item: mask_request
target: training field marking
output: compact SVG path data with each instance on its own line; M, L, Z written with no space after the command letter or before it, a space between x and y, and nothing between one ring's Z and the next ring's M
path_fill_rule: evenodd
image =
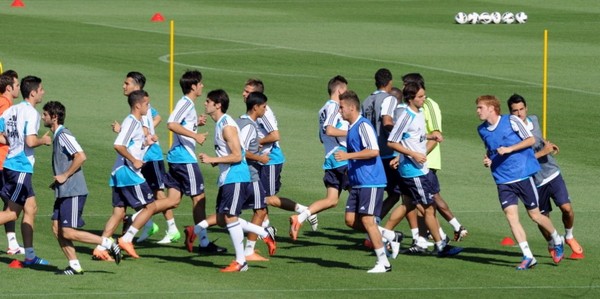
M349 55L325 51L300 49L296 48L243 41L223 38L209 37L187 34L177 34L177 36L205 39L207 40L220 41L266 48L267 49L272 49L289 50L301 52L308 52L361 60L415 67L436 71L465 76L483 78L530 85L536 87L542 87L541 83L502 77L465 72L425 65L399 61L378 59L374 58ZM89 22L85 24L125 30L167 35L170 33L154 30L147 30L123 26L118 26L107 24ZM600 96L600 92L596 92L551 85L547 87L555 89L590 95ZM191 67L196 67L219 71L238 73L250 73L247 71L213 68L206 66L199 66L180 63L176 63L177 65ZM311 75L289 74L272 74L279 76L297 77L316 78L320 78ZM163 62L168 63L169 54L157 58ZM223 49L224 52L232 49Z
M595 290L600 288L600 285L591 284L596 279L592 277L592 281L589 285L571 286L573 285L565 286L549 285L543 286L501 286L495 287L491 286L479 287L441 287L433 288L429 287L423 288L400 287L396 288L333 288L329 289L325 288L313 289L304 288L300 289L249 289L239 290L235 289L217 290L172 291L132 292L125 291L113 292L83 292L61 293L26 293L10 294L2 293L0 297L50 297L79 295L86 296L92 295L105 296L117 296L164 295L190 295L213 294L245 294L254 293L258 294L271 293L302 293L309 292L313 293L330 292L348 293L353 294L356 292L391 291L396 292L402 292L411 291L409 292L454 291L505 290L565 290L569 289L574 290ZM579 294L582 296L586 294Z

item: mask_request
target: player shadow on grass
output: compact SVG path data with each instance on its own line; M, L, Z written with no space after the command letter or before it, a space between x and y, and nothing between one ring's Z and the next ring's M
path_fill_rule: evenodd
M505 267L510 267L514 268L517 263L516 261L523 256L518 252L513 252L505 250L492 249L488 248L463 247L463 251L458 255L449 258L461 260L469 262L498 266ZM460 246L456 243L452 245Z
M57 267L58 266L52 265L41 265L35 264L37 265L25 266L23 264L22 268L18 268L15 270L25 270L29 269L39 271L51 272L55 273L62 270ZM22 262L23 258L0 257L0 264L5 264L7 268L9 265L13 260L18 260ZM19 257L23 257L21 254Z

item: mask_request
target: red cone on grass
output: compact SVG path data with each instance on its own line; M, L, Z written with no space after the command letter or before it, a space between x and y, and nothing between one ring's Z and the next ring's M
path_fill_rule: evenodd
M17 269L19 268L23 268L23 266L21 262L21 261L14 259L16 260L14 260L9 264L9 268L13 268Z
M154 22L163 22L165 20L161 13L156 13L152 16L151 21Z
M501 241L501 245L504 246L514 246L515 244L515 243L511 237L506 237Z
M21 1L23 0L14 0L12 4L10 5L13 7L23 7L25 6L23 2Z

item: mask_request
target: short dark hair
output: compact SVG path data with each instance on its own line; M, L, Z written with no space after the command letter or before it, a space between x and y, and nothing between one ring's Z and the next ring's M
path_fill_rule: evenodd
M21 93L24 99L30 98L29 97L31 92L37 90L42 82L42 79L38 77L34 76L25 76L21 81L21 88L20 86Z
M353 91L351 90L347 90L347 91L340 95L340 101L347 101L358 110L360 110L360 101L357 94Z
M144 98L149 96L147 92L144 90L138 90L131 92L128 96L128 103L131 109L132 108L133 108L135 104L140 103Z
M46 111L50 117L55 117L57 118L57 122L59 125L63 125L66 117L66 109L64 105L60 102L58 101L50 101L46 103L45 103L43 107L43 111Z
M402 76L403 83L406 84L410 82L415 82L421 85L423 89L427 89L425 88L425 84L423 76L419 73L409 73Z
M343 76L339 75L336 76L329 80L328 85L328 94L331 96L335 89L337 89L340 85L344 84L346 85L349 83L348 82Z
M507 103L509 111L513 110L511 108L512 104L523 103L524 106L527 107L527 104L525 99L521 95L514 93L507 101Z
M407 104L410 100L415 100L416 95L420 89L424 89L422 85L421 85L416 82L408 82L404 87L402 91L403 99Z
M19 78L17 72L11 69L4 71L0 76L0 93L4 93L6 91L6 87L11 86L13 85L14 81L14 79L18 79Z
M221 104L221 112L226 113L228 109L229 105L229 98L227 93L222 89L211 90L207 95L207 99L208 99L216 104Z
M254 106L259 105L261 105L266 103L268 99L266 95L261 92L251 92L248 96L246 100L246 110L247 112L252 110Z
M245 86L250 86L254 87L254 91L264 93L264 85L262 80L254 78L251 78L246 81Z
M377 88L380 88L386 86L389 82L393 80L392 74L391 71L386 68L382 68L376 71L374 78L375 78L375 84Z
M202 81L202 75L200 71L196 70L187 70L182 76L179 82L182 90L183 94L187 94L191 92L192 88L191 89L192 85L196 85Z
M142 90L145 86L146 80L146 78L142 73L135 71L130 71L126 76L126 78L132 78L136 85L138 85Z

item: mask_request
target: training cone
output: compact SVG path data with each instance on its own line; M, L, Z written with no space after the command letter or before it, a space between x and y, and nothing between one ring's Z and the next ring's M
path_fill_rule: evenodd
M501 245L504 246L511 246L515 245L515 243L511 237L506 237L501 241Z
M163 22L165 20L161 13L156 13L152 16L151 21L154 22Z
M17 269L19 268L23 268L23 266L21 262L21 261L14 259L16 260L14 260L9 264L9 268L13 268Z
M570 256L570 259L583 259L584 257L583 253L577 253L573 252Z
M22 0L14 0L12 4L10 5L13 7L25 7L24 2L23 4Z

